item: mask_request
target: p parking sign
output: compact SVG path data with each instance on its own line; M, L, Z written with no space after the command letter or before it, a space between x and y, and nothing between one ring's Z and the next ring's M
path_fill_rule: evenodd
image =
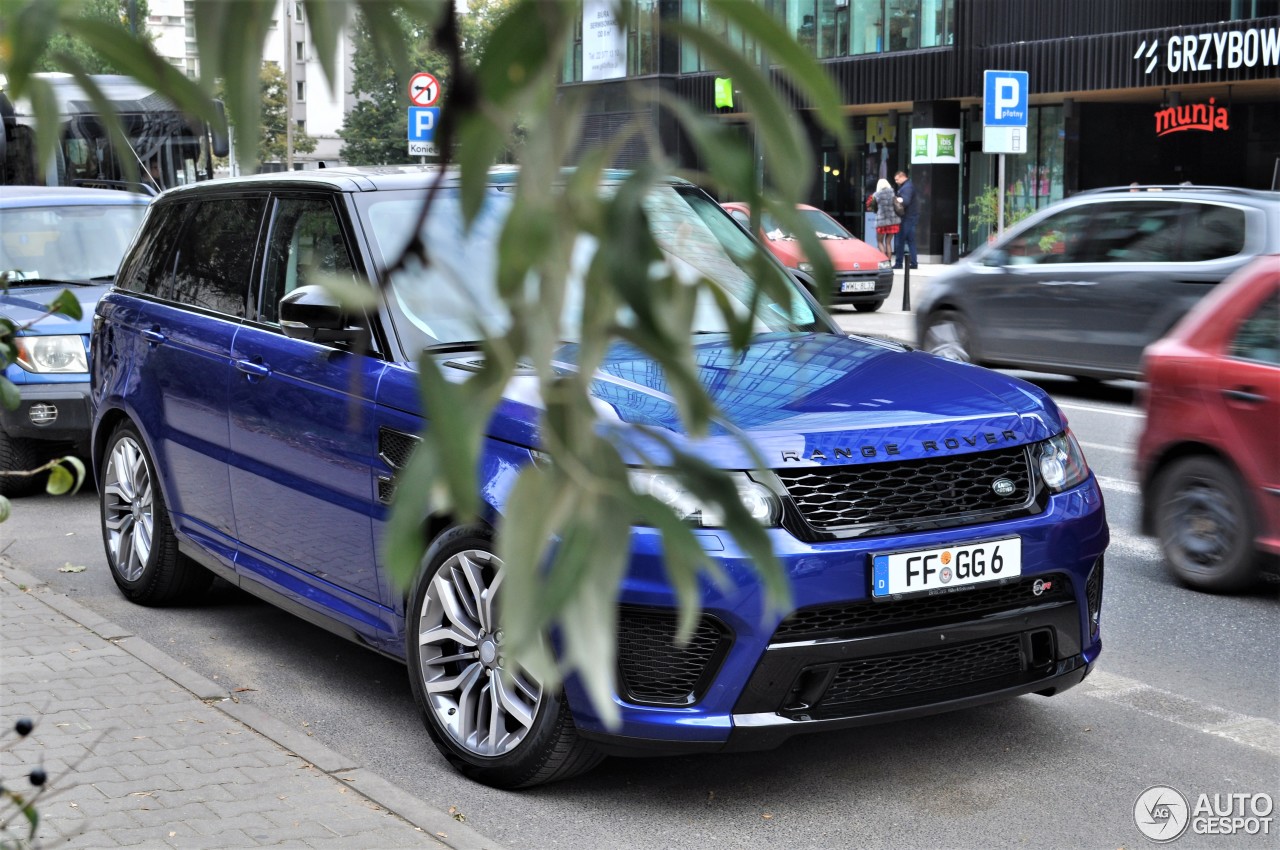
M984 116L983 147L984 153L1025 153L1027 149L1027 130L1029 114L1029 74L1023 71L986 70L984 74Z

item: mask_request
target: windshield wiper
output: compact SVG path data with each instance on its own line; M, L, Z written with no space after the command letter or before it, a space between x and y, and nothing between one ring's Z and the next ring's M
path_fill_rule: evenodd
M422 347L423 353L447 353L482 350L484 344L484 340L461 340L457 341L439 342Z
M39 277L22 277L5 280L2 286L6 288L55 285L64 286L77 286L81 287L93 285L89 282L81 279L70 279Z

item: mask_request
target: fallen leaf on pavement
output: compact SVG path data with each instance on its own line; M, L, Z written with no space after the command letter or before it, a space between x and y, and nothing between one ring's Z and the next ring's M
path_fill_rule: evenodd
M87 567L82 565L74 565L68 562L62 567L58 568L58 571L64 573L78 573L86 571Z

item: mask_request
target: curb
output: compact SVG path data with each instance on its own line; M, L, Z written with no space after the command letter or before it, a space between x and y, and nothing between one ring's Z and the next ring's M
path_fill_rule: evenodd
M103 639L119 647L202 701L324 773L338 783L397 816L453 850L505 850L499 844L344 756L254 706L237 702L226 688L196 673L159 649L63 594L52 592L44 581L13 567L7 558L0 556L0 579L23 589L33 598Z

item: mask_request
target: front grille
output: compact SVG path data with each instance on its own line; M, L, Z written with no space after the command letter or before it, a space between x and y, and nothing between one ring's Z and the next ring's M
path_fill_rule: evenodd
M921 694L932 691L953 691L941 698L962 696L970 685L984 683L982 690L990 690L993 679L1008 678L1011 682L1021 677L1026 668L1021 635L1014 634L932 650L912 652L853 661L841 665L813 711L813 716L846 715L874 707L877 711L892 708L894 702L922 703Z
M660 705L688 705L700 698L716 672L728 649L729 633L708 615L702 616L688 644L681 646L675 642L677 620L674 612L623 607L619 613L618 644L619 680L624 697L633 702Z
M1070 578L1063 574L1050 574L1025 577L1001 585L980 585L969 590L893 601L865 600L836 605L813 606L795 611L782 622L774 633L773 642L846 638L878 634L903 628L918 628L938 626L1029 606L1069 601L1074 597ZM1035 595L1036 582L1040 582L1041 594Z
M955 526L979 520L988 520L1026 513L1035 501L1034 482L1025 446L970 454L872 464L780 469L774 469L808 527L820 533L853 536ZM992 487L998 479L1006 479L1014 484L1012 493L1001 497Z

